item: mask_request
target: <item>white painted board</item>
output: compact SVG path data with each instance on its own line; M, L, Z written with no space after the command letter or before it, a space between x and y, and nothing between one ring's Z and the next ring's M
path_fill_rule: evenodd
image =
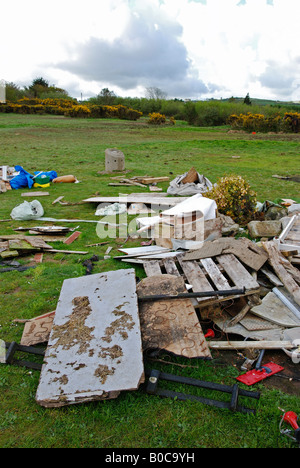
M57 307L52 330L49 339L36 396L36 400L41 406L52 407L117 397L121 391L137 389L144 378L142 347L136 290L135 269L125 269L65 280L63 284Z

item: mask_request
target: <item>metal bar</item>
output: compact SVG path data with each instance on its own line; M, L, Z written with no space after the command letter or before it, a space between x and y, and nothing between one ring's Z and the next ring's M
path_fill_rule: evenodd
M26 353L41 356L45 356L45 350L41 348L37 348L30 346L19 345L18 343L14 342L10 343L6 341L5 346L7 350L6 354L5 363L7 364L20 366L37 370L42 370L42 364L29 361L19 360L13 358L16 352Z
M184 293L179 293L175 295L157 295L145 296L141 296L137 299L141 302L155 300L162 300L173 299L202 297L221 296L225 296L240 295L245 294L246 290L245 287L241 289L233 289L229 290L211 291L194 292Z
M181 376L160 372L158 378L162 380L170 381L199 387L223 392L232 394L233 388L234 387L225 385L212 382L202 381L197 379ZM260 393L239 389L239 395L241 396L250 397L258 399L260 398ZM148 370L146 370L146 375L154 376L152 373L148 373Z
M287 306L290 311L299 319L300 319L300 308L291 303L289 299L277 288L275 286L272 291L274 292L276 296L280 299L285 306Z
M167 390L157 390L156 395L163 397L168 397L184 401L188 400L195 401L211 406L213 406L224 409L231 409L231 404L227 402L224 402L216 400L209 399L193 395L185 394L178 392L171 391ZM238 405L235 407L235 411L243 413L251 414L255 414L255 409L251 409Z
M256 399L260 399L260 393L239 389L238 385L236 384L232 387L215 383L202 381L196 379L169 374L153 369L152 370L146 369L145 372L149 379L147 385L147 392L151 394L163 397L167 397L184 401L186 400L197 401L207 405L228 409L232 411L255 414L256 410L243 407L243 406L238 405L238 397L241 396L251 397ZM159 379L184 384L192 385L203 388L220 391L231 394L231 398L230 402L225 402L202 397L196 395L186 394L169 390L158 389L158 385Z

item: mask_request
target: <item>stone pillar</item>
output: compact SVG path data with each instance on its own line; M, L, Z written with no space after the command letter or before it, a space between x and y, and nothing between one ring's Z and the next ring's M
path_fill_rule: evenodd
M125 169L125 157L123 153L119 150L115 149L106 149L105 152L105 168L106 172L120 171L124 171Z

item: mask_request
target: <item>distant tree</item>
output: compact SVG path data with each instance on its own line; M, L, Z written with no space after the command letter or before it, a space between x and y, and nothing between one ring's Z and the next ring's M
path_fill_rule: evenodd
M41 99L52 98L68 98L69 96L67 91L61 88L56 87L54 84L50 86L49 82L42 77L39 77L34 79L29 87L25 87L25 95L30 98L37 98Z
M15 102L22 98L24 95L24 93L19 86L12 82L7 82L5 83L6 87L6 100L10 102Z
M41 86L45 88L49 87L49 82L42 77L37 77L39 78L35 78L32 83L31 87L37 86Z
M246 97L244 99L244 104L249 105L251 105L252 104L250 98L249 93L247 93Z
M147 87L146 90L146 98L148 99L159 100L166 99L167 95L164 91L157 87Z
M114 103L116 96L116 94L112 91L107 88L103 88L99 94L98 97L101 104L106 105L111 105Z

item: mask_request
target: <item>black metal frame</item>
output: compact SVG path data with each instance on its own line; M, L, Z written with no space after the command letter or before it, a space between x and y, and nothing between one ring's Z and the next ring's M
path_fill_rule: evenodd
M238 404L239 395L240 396L257 399L257 401L260 397L260 392L253 392L239 388L238 384L231 386L210 382L200 380L192 378L174 375L166 373L153 369L146 369L145 374L149 377L146 388L146 392L153 395L157 395L163 397L175 398L179 400L187 400L198 401L204 404L243 413L248 413L255 414L257 410L247 408ZM231 395L231 400L228 402L219 401L188 394L167 390L162 390L158 388L159 380L163 380L177 383L190 385L216 391L227 393Z
M8 343L7 341L5 344L7 350L6 355L5 363L7 364L30 368L30 369L41 370L42 364L37 363L30 361L18 360L14 358L15 353L18 352L26 353L41 356L45 356L45 350L42 348L37 348L30 346L24 346L14 342Z

